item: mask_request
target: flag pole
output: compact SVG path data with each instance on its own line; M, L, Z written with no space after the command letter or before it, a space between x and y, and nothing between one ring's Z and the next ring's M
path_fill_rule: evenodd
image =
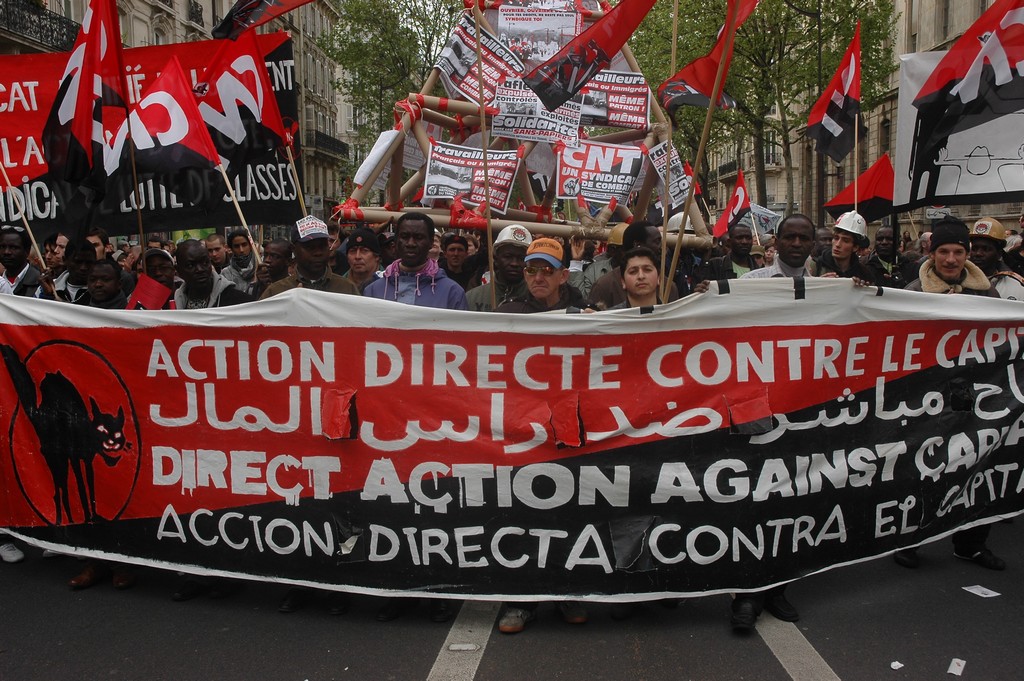
M220 171L221 175L225 182L228 192L242 225L245 229L248 236L251 248L254 256L254 260L257 267L262 264L262 259L253 239L251 231L246 221L234 191L223 164L222 163L217 165L216 169Z
M473 9L476 34L476 60L479 97L479 107L481 142L483 168L485 211L488 262L491 299L491 310L496 309L497 305L496 293L497 285L495 274L493 244L493 235L491 229L491 215L488 164L488 132L486 120L486 104L484 96L481 37L482 39L481 25L482 13L477 2Z
M128 143L131 165L133 184L133 190L135 201L135 209L138 229L140 250L142 257L142 273L149 275L146 270L145 245L145 240L143 228L143 221L141 211L141 202L135 155L135 145L132 143L130 129L131 126L129 118L128 129Z
M855 114L854 129L855 140L854 149L854 167L853 169L855 177L854 182L854 213L858 212L859 194L858 183L859 185L859 112Z
M666 155L666 166L664 183L662 227L662 241L660 259L660 264L662 276L662 291L661 298L662 302L667 302L668 294L678 260L677 255L681 245L677 242L673 258L673 266L670 271L666 269L668 242L668 228L669 214L671 207L671 193L669 184L671 173L671 152L673 148L673 122L671 116L665 116L668 130ZM670 68L670 73L676 73L676 65L678 30L679 0L674 0ZM680 227L680 237L685 233L685 224L688 218L686 213L689 203L685 203L682 221ZM691 193L693 184L693 178L691 178ZM691 200L688 192L687 200Z
M699 176L699 172L709 138L714 110L721 95L724 85L727 55L731 54L732 47L735 36L735 28L738 10L731 2L728 6L725 29L726 39L723 48L722 57L718 65L704 126L693 166L693 175L694 181ZM679 260L682 248L680 243L685 233L685 227L693 201L695 189L695 182L691 182L688 190L683 212L684 217L680 226L680 236L674 250L672 262L662 287L663 295L663 300L667 301L671 285Z
M4 179L16 203L26 230L30 238L31 243L36 252L41 264L45 267L45 260L36 240L34 233L27 219L25 208L20 195L15 189L12 184L4 164L0 162L0 169L2 171Z
M304 217L309 215L304 200L304 192L300 183L292 151L292 144L290 140L285 142L285 148L291 172L296 188L298 201Z

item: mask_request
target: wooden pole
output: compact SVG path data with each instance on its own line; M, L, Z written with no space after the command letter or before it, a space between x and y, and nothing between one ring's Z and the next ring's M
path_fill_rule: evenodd
M487 223L486 232L487 236L489 277L491 297L491 309L493 310L497 307L493 244L494 237L490 228L491 222L491 215L488 164L488 137L486 103L484 94L481 37L482 13L478 6L474 4L474 17L476 32L476 44L477 74L479 97L479 106L481 145L483 157L484 190L485 210L484 216Z
M725 76L726 55L730 54L735 36L735 27L737 15L737 9L730 2L725 25L726 38L721 59L716 74L704 126L693 166L693 178L698 177L709 136L714 112L724 84ZM668 294L679 259L681 248L676 248L673 254L672 263L664 282L662 292L662 300L667 300ZM688 189L683 214L688 216L693 201L695 185L692 181ZM681 226L681 232L685 229L686 217ZM661 111L660 107L656 107L657 111Z
M217 168L220 172L225 182L230 197L235 208L240 221L247 233L254 257L255 263L258 268L262 263L262 259L254 241L249 227L239 204L233 188L225 170L222 164L218 164Z
M308 212L304 200L304 191L299 180L293 154L291 142L285 144L286 153L293 180L296 187L298 201L302 212L303 216L308 216Z
M30 225L27 219L25 208L20 195L13 186L3 163L0 163L0 170L2 170L4 180L11 194L14 198L21 216L24 226L30 238L31 243L41 263L45 269L45 261L42 254Z

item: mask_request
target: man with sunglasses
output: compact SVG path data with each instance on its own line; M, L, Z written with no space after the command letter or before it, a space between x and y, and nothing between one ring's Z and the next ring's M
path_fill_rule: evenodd
M502 304L497 308L496 312L517 313L531 313L565 309L572 307L583 308L587 306L581 292L568 284L569 272L565 267L563 262L564 252L562 246L555 239L543 237L532 241L526 252L523 271L529 294L525 297Z

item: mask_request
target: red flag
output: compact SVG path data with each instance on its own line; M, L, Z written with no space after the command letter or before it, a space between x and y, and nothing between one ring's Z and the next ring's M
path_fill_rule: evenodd
M723 57L727 37L723 26L711 51L705 56L692 61L658 87L659 102L673 117L676 110L683 105L707 107L710 102L719 65ZM727 12L737 12L734 31L738 29L753 12L759 0L729 0ZM736 106L736 102L722 91L718 104L719 108L731 108ZM730 65L733 51L731 42L729 52L725 56L726 63L725 70L726 76Z
M548 110L553 111L570 99L583 88L592 77L607 67L653 6L655 0L622 0L618 5L565 46L556 54L523 78L524 83L534 91Z
M274 18L286 13L312 1L313 0L237 0L222 20L211 32L212 37L220 39L229 38L233 40L249 29L263 24Z
M860 21L834 77L810 111L806 136L816 140L816 151L828 156L838 163L854 148L856 137L855 127L860 108L861 60L860 55ZM861 123L859 127L862 135L867 131Z
M684 171L694 184L694 196L700 196L702 193L699 183L694 176L694 172L692 167L688 161L684 161Z
M106 154L106 170L109 175L128 164L120 160L128 154L127 142L135 146L135 162L139 171L155 173L158 180L185 201L190 201L190 197L179 195L187 186L182 170L209 170L221 165L222 161L199 111L188 81L176 56L172 58L130 112L129 117L117 132ZM218 200L223 196L211 191L210 200Z
M249 153L256 148L274 148L286 142L284 126L262 53L257 45L255 32L245 32L235 41L225 41L193 89L198 102L199 111L212 135L219 135L221 149L228 160L227 169L232 170L232 160Z
M893 212L893 203L895 172L888 154L884 154L881 158L863 173L859 177L857 181L850 184L824 205L826 210L833 218L837 218L844 213L855 210L869 223Z
M750 199L746 189L743 171L739 169L735 190L726 208L714 226L713 235L717 238L724 235L746 215L751 209Z
M1020 66L1024 61L1024 21L1021 17L1024 0L997 0L957 41L938 64L915 97L913 104L918 110L910 162L911 187L910 196L919 206L938 192L942 156L951 135L971 129L1024 109L1024 74ZM928 186L923 189L919 186L926 180Z
M42 134L43 150L50 172L55 178L76 184L86 184L102 194L106 174L98 171L103 167L102 152L106 133L117 129L125 119L127 106L120 28L115 0L91 0L70 56Z

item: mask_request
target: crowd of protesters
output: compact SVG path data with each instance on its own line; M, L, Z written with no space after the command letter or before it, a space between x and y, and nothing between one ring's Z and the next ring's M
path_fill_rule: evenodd
M814 276L853 278L858 284L926 292L992 296L1024 301L1024 245L1017 225L1009 229L991 217L970 224L944 217L915 239L905 231L899 240L891 227L878 227L871 242L866 221L856 213L843 214L831 228L816 227L807 215L788 215L772 234L757 234L748 222L736 224L707 251L682 247L666 298L662 301L662 228L643 220L613 226L603 244L580 237L562 239L533 234L521 224L502 228L490 245L473 233L439 232L428 214L411 212L386 225L343 226L308 217L291 228L291 237L255 244L246 229L177 243L156 239L134 248L124 238L114 244L104 230L95 227L79 238L57 233L42 242L42 260L32 256L30 236L19 226L0 227L0 292L104 309L205 309L251 302L297 288L371 297L410 305L480 312L524 313L648 308L705 291L716 280ZM750 631L763 608L782 620L797 620L797 610L786 600L783 587L756 594L739 594L733 603L732 624L737 631ZM990 569L1005 569L1005 564L986 547L987 525L954 534L954 555ZM131 588L136 576L122 567L91 561L68 584L75 589L87 588L111 575L116 589ZM185 580L172 596L181 602L206 593L228 593L238 585L227 580ZM498 626L503 633L518 633L535 617L536 604L508 604ZM282 612L293 612L317 593L293 588L279 605ZM381 622L396 618L415 603L407 599L391 599L376 616ZM587 622L586 604L565 601L558 608L569 623ZM441 623L455 614L448 600L430 601L430 618ZM0 559L8 563L23 561L24 554L13 542L0 542ZM347 596L334 593L324 597L334 615L348 610ZM897 551L895 561L911 569L920 563L915 551ZM667 225L669 232L688 232L677 215Z

